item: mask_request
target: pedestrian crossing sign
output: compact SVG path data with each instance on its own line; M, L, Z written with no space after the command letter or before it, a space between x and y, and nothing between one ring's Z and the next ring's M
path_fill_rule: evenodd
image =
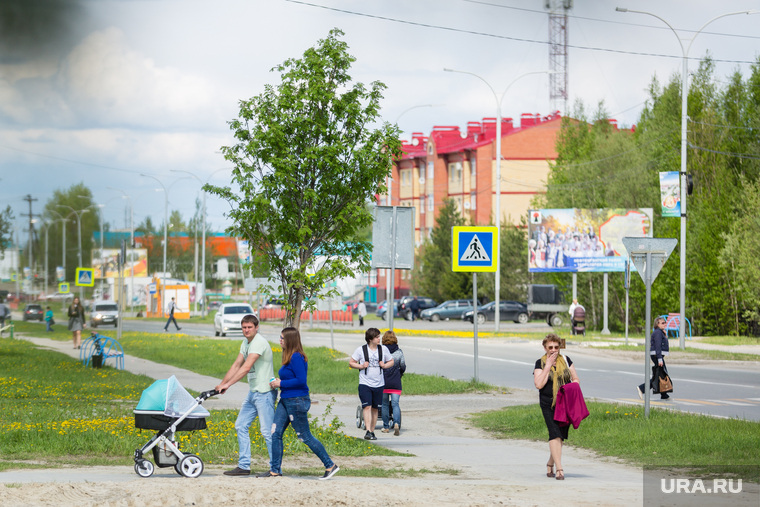
M90 268L77 268L75 276L76 280L75 285L77 286L81 286L94 287L94 269Z
M68 294L70 291L70 287L68 282L63 282L58 284L58 293L64 294Z
M498 228L494 226L454 226L452 230L452 270L456 272L496 272L497 268L498 248Z

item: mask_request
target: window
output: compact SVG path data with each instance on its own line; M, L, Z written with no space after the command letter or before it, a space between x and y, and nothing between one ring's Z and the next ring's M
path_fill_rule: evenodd
M471 181L470 185L472 189L476 188L477 178L477 166L476 157L473 156L470 160L471 173ZM474 210L474 205L473 208Z
M448 165L449 175L449 185L461 183L462 177L462 162L455 162Z
M425 212L425 197L426 196L422 195L420 197L420 207L419 205L420 214L424 214Z
M429 211L433 211L434 209L434 205L433 194L431 193L429 193L427 197L427 210Z
M471 210L475 210L476 208L477 194L476 192L471 192L470 195L470 208Z
M401 171L401 186L410 186L412 181L412 170L410 169L405 169Z
M427 177L431 179L434 177L434 162L431 161L427 163Z

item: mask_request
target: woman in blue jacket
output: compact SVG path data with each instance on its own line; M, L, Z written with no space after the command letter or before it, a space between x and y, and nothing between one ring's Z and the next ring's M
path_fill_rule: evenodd
M307 382L308 362L302 346L299 331L291 326L283 329L280 335L280 342L282 349L282 365L278 373L280 378L273 379L270 383L271 387L280 389L280 399L275 412L272 430L272 463L270 471L258 475L258 477L275 477L282 476L281 466L283 454L283 435L288 425L292 425L299 439L311 449L323 463L325 471L320 480L330 479L333 475L339 471L339 467L332 461L321 442L312 435L309 428L308 413L311 404Z
M660 389L658 384L656 388L654 383L659 383L659 379L657 373L657 368L660 367L667 371L663 357L669 354L669 342L665 331L666 323L666 319L662 317L656 317L654 324L654 330L651 335L650 340L650 356L653 363L652 370L652 377L650 381L650 387L656 392ZM645 384L641 383L637 388L637 393L640 399L643 399L644 390ZM670 398L667 393L661 393L661 399L665 400Z

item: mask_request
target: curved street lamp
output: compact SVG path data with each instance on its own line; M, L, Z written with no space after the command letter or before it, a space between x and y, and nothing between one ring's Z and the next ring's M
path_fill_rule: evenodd
M742 14L756 14L760 11L750 10L726 13L715 17L703 24L701 28L694 33L687 46L684 46L684 41L667 21L653 13L617 7L616 12L643 14L654 17L660 20L671 30L678 40L682 53L681 93L682 97L681 114L681 154L680 177L680 200L681 220L680 243L680 308L679 345L681 349L685 349L685 317L686 257L686 210L687 188L687 131L688 111L687 107L688 95L687 83L688 71L688 54L692 44L698 35L711 23L724 17ZM647 321L647 334L650 325Z
M520 75L514 79L507 86L499 97L493 87L482 77L474 73L452 69L444 68L444 71L471 75L479 79L486 84L493 95L496 103L497 111L496 138L496 172L495 176L496 182L495 202L496 226L500 237L501 213L500 205L501 189L501 150L502 108L503 100L507 92L514 83L526 76L537 74L553 74L557 72L546 70L528 72ZM500 326L500 239L497 238L496 274L495 279L495 332L499 332Z

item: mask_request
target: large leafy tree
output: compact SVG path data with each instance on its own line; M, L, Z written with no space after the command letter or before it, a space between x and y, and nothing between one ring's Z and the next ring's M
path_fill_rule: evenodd
M375 81L369 86L353 82L349 72L355 58L348 54L348 45L340 39L344 32L334 29L299 59L290 59L273 69L280 73L281 81L277 86L267 85L261 95L240 102L239 117L229 123L237 144L221 148L225 158L233 164L232 181L240 190L206 185L205 189L229 201L232 207L229 215L235 224L227 230L232 234L248 239L252 247L265 253L271 270L269 276L286 298L286 323L298 327L303 299L312 298L330 281L369 269L371 245L368 241L354 241L357 232L372 222L372 216L365 204L384 191L383 181L400 151L398 128L385 123L375 130L370 126L379 123L380 102L385 85Z
M14 217L10 204L0 214L0 254L3 254L6 248L10 245L12 239L13 223Z

